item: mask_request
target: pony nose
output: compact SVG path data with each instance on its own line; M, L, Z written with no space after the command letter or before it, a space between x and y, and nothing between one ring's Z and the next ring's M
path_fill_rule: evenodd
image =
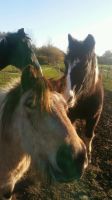
M59 148L59 149L57 153L57 157L56 160L58 165L66 179L71 179L71 180L75 179L79 179L82 176L84 169L85 153L84 152L82 153L83 152L75 153L74 151L70 145L65 145L67 144L63 145Z

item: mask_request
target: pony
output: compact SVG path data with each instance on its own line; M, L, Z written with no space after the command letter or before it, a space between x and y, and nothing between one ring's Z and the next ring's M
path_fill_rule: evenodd
M24 28L22 28L17 31L18 32L4 34L1 38L0 41L0 71L8 65L13 65L20 69L21 70L26 66L30 64L36 67L41 71L40 65L35 55L33 48L31 44L30 39L26 33L24 32Z
M85 134L83 135L83 139L86 145L88 153L89 162L91 162L92 141L95 135L95 129L99 121L103 106L103 95L104 97L103 91L102 80L99 72L97 60L97 57L95 53L95 40L93 36L89 34L83 41L79 41L76 39L74 39L69 33L68 38L68 50L65 56L65 61L64 59L65 67L65 71L64 76L60 78L62 79L55 80L53 81L54 89L62 94L67 101L68 107L69 107L68 112L68 116L72 123L75 123L77 119L84 120L85 120Z
M44 178L47 177L54 181L63 182L69 182L81 177L88 163L86 146L82 140L77 134L76 130L70 121L67 115L67 105L65 100L61 94L53 90L51 85L49 81L39 74L38 69L30 65L23 70L20 80L15 82L10 88L5 89L0 91L0 199L11 199L12 197L15 185L28 169L32 161L39 172Z

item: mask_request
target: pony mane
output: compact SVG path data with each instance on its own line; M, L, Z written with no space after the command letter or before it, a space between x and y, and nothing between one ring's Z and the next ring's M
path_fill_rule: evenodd
M50 112L51 108L50 107L50 96L51 86L49 81L48 81L43 77L39 77L34 80L30 78L30 84L28 81L28 76L26 81L25 76L24 79L22 75L21 80L22 81L18 83L11 89L10 89L5 98L4 102L2 103L3 107L1 121L1 128L2 138L8 139L9 141L9 135L7 134L8 126L9 128L13 117L13 115L19 103L21 98L26 92L31 91L32 91L33 96L32 97L32 107L36 109L38 107L40 111L40 114L44 111ZM27 80L27 84L26 82Z
M61 78L56 80L57 79L51 78L49 80L52 85L53 90L59 92L57 93L61 93L62 92L62 90L63 92L66 86L66 77L64 74Z
M95 76L96 60L96 56L94 53L93 55L89 56L91 55L86 56L86 59L85 57L79 65L81 66L77 66L77 70L76 68L73 69L71 73L71 78L72 76L72 74L76 74L75 79L74 77L73 85L76 85L75 92L76 90L76 95L78 96L83 94L83 96L87 96L89 91L89 96L91 92L93 92L95 84L94 85Z

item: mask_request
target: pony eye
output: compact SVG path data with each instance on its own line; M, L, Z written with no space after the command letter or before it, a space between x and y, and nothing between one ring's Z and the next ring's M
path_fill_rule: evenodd
M36 106L35 105L33 101L33 99L27 99L27 100L24 105L25 105L25 107L32 109Z

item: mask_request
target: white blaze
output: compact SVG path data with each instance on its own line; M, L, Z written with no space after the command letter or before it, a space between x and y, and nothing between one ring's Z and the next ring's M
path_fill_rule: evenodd
M97 82L99 77L99 73L98 64L97 58L96 57L96 62L95 75L95 85Z
M68 105L69 107L73 107L75 103L75 95L74 91L71 86L71 78L70 77L71 71L75 66L76 68L76 66L79 61L79 59L75 60L74 61L72 64L70 63L69 62L68 68L67 79L67 83L66 88L64 92L64 96L66 100L67 102L68 100Z

